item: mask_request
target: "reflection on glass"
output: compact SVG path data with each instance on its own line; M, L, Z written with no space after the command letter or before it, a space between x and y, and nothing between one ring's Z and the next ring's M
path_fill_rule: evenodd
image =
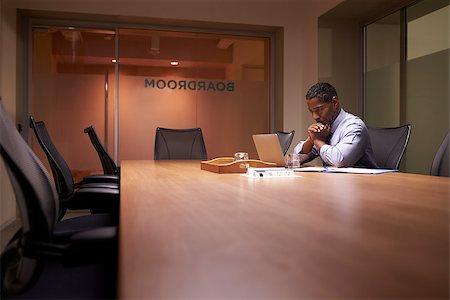
M431 165L434 155L443 139L449 129L450 100L449 93L449 8L448 1L422 1L407 9L407 39L406 92L406 123L413 124L411 138L404 159L410 172L425 174L429 174ZM430 123L433 125L430 134Z
M134 29L123 28L118 30L118 49L116 49L116 31L62 27L37 27L33 30L32 59L32 108L30 112L39 120L45 120L55 142L72 169L85 171L102 170L98 159L82 129L94 125L103 142L108 132L108 149L115 149L115 137L118 132L118 153L109 152L112 157L118 154L120 165L120 159L153 159L155 127L178 128L202 127L209 157L230 156L238 149L248 152L251 157L257 155L251 138L252 134L270 131L269 38L247 36L162 30ZM118 131L115 131L115 112L119 116Z
M435 5L440 1L422 1L415 5L408 8L408 19L407 56L408 60L431 54L448 49L449 47L450 34L449 17L449 5L442 7Z
M63 156L74 173L85 175L90 172L102 169L97 155L83 130L90 125L94 126L102 141L104 141L109 126L109 136L112 137L112 120L114 92L114 65L110 62L114 57L114 44L115 32L108 30L85 29L70 27L34 27L32 34L32 97L30 113L38 120L44 121L56 146ZM33 137L33 148L43 162L47 165L47 160ZM112 138L109 138L109 149L112 149ZM111 102L105 102L107 94ZM110 115L107 119L106 112ZM109 123L105 124L108 119Z
M232 156L238 148L249 153L250 157L257 155L251 139L251 134L269 131L269 87L268 38L174 31L139 29L120 29L119 50L120 55L119 76L119 159L148 159L153 157L155 127L178 128L202 128L209 158L217 157Z
M365 97L364 117L367 124L371 126L384 127L394 127L399 125L400 93L400 13L396 12L388 16L369 25L365 29L366 54L365 61L366 66L365 75Z

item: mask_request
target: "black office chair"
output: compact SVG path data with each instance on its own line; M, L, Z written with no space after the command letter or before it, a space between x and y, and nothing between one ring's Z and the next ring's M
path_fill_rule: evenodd
M398 169L403 156L409 141L411 129L411 125L409 124L393 128L386 128L368 127L369 134L376 162L379 168L390 169Z
M201 128L185 129L170 129L157 127L156 132L154 154L154 160L206 160L207 158L206 146L205 145Z
M280 142L283 152L284 155L286 155L293 140L293 138L295 134L295 130L293 130L289 132L277 131L276 132L276 133Z
M449 150L450 146L450 140L449 136L450 134L450 130L445 137L434 157L431 168L430 175L435 176L439 176L450 177L449 173L450 163L450 154Z
M102 182L94 183L88 183L75 186L72 174L68 165L53 143L43 121L36 122L32 116L30 116L30 126L34 131L40 145L46 155L50 165L61 204L60 218L63 217L67 209L91 209L92 212L106 212L118 214L119 204L119 189L117 183L106 183Z
M6 170L14 191L22 222L22 226L7 245L1 255L1 299L43 299L84 298L88 299L105 298L114 298L116 293L110 286L115 286L117 251L117 227L101 227L86 231L82 231L78 225L96 217L86 216L71 219L71 225L67 226L66 221L56 223L59 210L59 202L56 190L49 177L47 172L39 160L17 131L13 122L6 112L0 98L0 155L3 159ZM58 233L58 227L65 227L64 234ZM72 227L72 234L65 231L68 227ZM76 220L82 220L77 226Z
M93 126L90 126L84 129L84 133L87 133L89 137L91 142L95 149L101 162L104 174L106 175L110 175L111 180L117 182L119 181L119 170L117 166L106 150L103 146L98 137ZM90 176L89 178L94 178L95 181L95 177ZM85 182L87 178L85 176L84 180ZM87 180L90 182L93 180Z

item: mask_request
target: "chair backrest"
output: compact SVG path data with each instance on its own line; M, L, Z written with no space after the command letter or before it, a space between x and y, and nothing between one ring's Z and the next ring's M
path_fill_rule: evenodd
M104 173L105 174L118 175L118 170L117 166L106 150L101 143L97 135L93 126L90 126L84 129L84 133L87 133L89 137L92 144L97 152L98 155L101 162Z
M411 129L411 125L409 124L398 127L387 128L368 127L368 130L376 162L378 167L388 169L398 169L402 158L406 149L409 140Z
M289 132L277 131L276 132L276 133L280 142L281 147L283 151L283 153L285 156L293 140L293 138L295 134L295 130L293 130Z
M67 163L57 149L52 140L49 134L43 121L35 121L31 115L30 118L30 126L34 131L38 141L41 147L46 155L50 165L54 179L57 191L61 199L65 198L71 195L74 191L74 183L73 176L69 167Z
M155 160L193 160L200 159L205 160L207 157L206 149L201 128L183 129L171 129L158 127L156 130L154 157Z
M45 168L16 129L14 123L5 110L0 99L0 153L3 160L14 191L22 222L22 228L20 234L16 234L13 239L7 246L2 254L1 263L2 294L5 290L19 292L27 288L38 278L42 265L38 260L28 257L24 257L20 249L25 244L33 245L33 242L50 242L59 211L59 200L54 186Z
M450 177L449 172L450 164L450 160L449 156L450 156L449 150L450 146L450 131L448 131L448 132L435 155L434 159L433 160L430 175L437 176L443 176Z

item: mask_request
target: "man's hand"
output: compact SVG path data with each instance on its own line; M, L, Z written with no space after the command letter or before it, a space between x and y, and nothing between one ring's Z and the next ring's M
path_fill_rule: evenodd
M310 125L308 128L308 138L303 145L303 147L301 151L301 153L310 153L314 145L316 145L317 149L320 150L320 149L326 142L327 138L330 134L330 127L329 125L325 125L321 123L317 123Z
M316 141L320 141L325 143L330 133L330 127L329 125L325 125L321 123L316 123L311 125L310 125L308 129L309 138L315 143Z
M330 134L330 129L331 129L329 125L325 125L321 123L317 123L309 126L308 131L309 136L308 141L309 139L312 143L312 144L316 146L317 150L320 151L321 147L326 144L327 138Z

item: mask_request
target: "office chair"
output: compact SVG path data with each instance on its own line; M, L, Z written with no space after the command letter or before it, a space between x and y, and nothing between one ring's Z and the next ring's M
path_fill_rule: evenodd
M63 217L67 209L91 209L91 212L106 212L118 214L119 204L119 191L118 184L114 183L106 183L102 182L94 183L85 183L75 186L72 174L68 165L53 143L43 121L36 122L32 116L30 116L30 126L33 130L41 147L46 155L49 162L61 204L60 218Z
M157 127L156 132L154 154L154 160L195 160L197 159L206 160L207 156L206 149L201 128L185 129L170 129Z
M13 189L20 214L22 226L7 245L1 255L1 298L27 299L36 298L42 299L83 298L115 298L115 291L110 286L115 284L117 252L117 227L112 226L95 228L91 230L83 231L73 227L79 219L83 224L89 219L96 219L96 217L86 216L71 219L72 229L72 235L66 232L62 235L57 231L60 226L68 228L65 221L57 223L59 208L58 196L46 170L16 129L14 123L6 112L0 98L0 153Z
M430 175L435 176L441 176L450 177L449 173L450 163L450 158L449 160L450 155L449 150L450 144L450 140L449 136L450 134L450 130L445 137L434 157L431 168Z
M368 127L368 131L376 162L379 168L390 169L398 169L401 161L409 141L411 129L411 125L409 124L393 128L386 128Z
M93 126L90 126L84 129L84 133L87 133L89 137L91 142L95 149L101 162L104 174L109 176L110 174L111 182L119 183L119 171L117 166L106 150L101 143L99 139ZM89 176L87 179L85 176L84 181L89 182L95 181L95 177Z
M276 133L280 142L283 152L284 155L286 155L292 142L293 138L295 134L295 130L293 130L289 132L277 131L276 132Z

